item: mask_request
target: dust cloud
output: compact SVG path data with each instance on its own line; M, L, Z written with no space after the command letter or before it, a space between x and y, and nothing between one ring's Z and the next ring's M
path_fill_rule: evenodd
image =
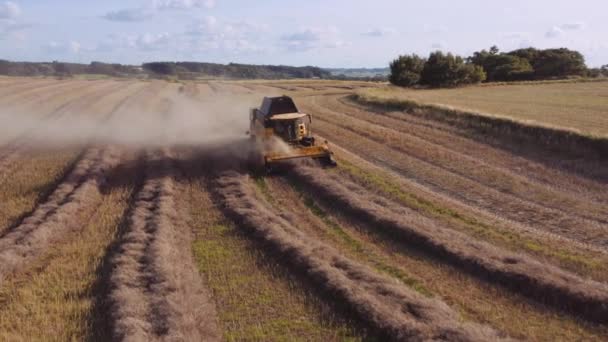
M117 144L139 147L152 147L186 145L196 146L226 142L245 138L249 127L249 109L259 105L260 97L251 95L220 94L202 99L191 98L179 93L161 94L155 99L129 98L122 106L118 103L108 104L102 109L84 108L76 110L72 109L67 112L49 114L43 111L0 108L0 145L19 139L27 140L28 144L40 145L45 147L59 145Z

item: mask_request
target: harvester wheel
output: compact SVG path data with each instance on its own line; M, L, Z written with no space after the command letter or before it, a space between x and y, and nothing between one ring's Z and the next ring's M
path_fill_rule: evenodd
M337 163L336 161L333 157L333 155L329 154L329 155L319 158L319 161L323 167L330 168L337 167Z

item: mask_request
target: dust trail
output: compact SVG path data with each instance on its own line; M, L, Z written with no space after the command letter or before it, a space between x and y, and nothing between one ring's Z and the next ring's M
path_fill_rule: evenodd
M169 153L166 150L148 154L146 181L137 196L129 218L127 230L122 237L119 248L113 260L113 271L110 278L112 288L110 296L115 339L130 341L154 341L158 340L191 341L206 341L219 340L215 309L202 283L189 248L192 241L191 231L185 225L177 210L175 201L176 189L171 175L175 173Z
M50 111L43 109L0 107L0 145L7 144L16 145L43 146L47 147L53 143L47 140L45 134L46 127L53 126L57 136L61 134L61 124L72 120L76 116L81 113L85 113L92 107L113 93L124 90L130 84L122 84L118 85L110 84L101 84L93 87L79 90L80 95L76 98L71 98ZM93 124L98 122L95 115L91 115L86 119ZM44 99L40 99L34 104L39 107L44 108L45 104ZM81 145L85 145L89 142L81 142ZM70 134L67 130L63 133Z
M517 254L474 239L462 233L443 227L411 210L380 196L371 193L363 187L349 181L330 176L317 169L303 166L294 170L295 178L321 197L331 202L334 207L343 211L359 221L367 223L371 228L383 231L404 243L428 253L487 281L494 282L549 305L584 317L589 320L600 323L608 323L608 285L583 278L554 266L541 263L533 258L524 254Z
M283 261L303 276L347 311L352 313L377 333L386 339L395 340L439 340L474 341L501 340L496 332L489 328L472 324L459 322L457 315L444 303L435 299L427 298L391 279L378 274L369 268L343 256L337 251L296 228L256 196L255 191L249 178L232 171L227 171L219 178L215 191L225 207L225 212L238 224L248 230Z
M43 141L37 141L39 128L50 122L46 120L54 119L55 120L87 106L93 107L114 92L126 87L128 85L124 85L117 89L107 86L101 89L93 88L88 91L78 98L69 100L53 110L38 117L36 122L27 128L23 127L17 129L0 138L0 144L4 141L10 142L0 150L0 178L7 174L9 169L22 153L24 149L34 146L49 146ZM7 122L12 120L0 113L0 123L2 123L5 118ZM12 112L11 117L20 117L19 112ZM115 107L109 115L113 114L120 107Z
M101 197L100 189L105 181L105 173L119 162L120 154L117 150L110 148L102 150L91 147L77 163L72 171L58 187L44 204L38 206L32 215L28 217L19 225L0 238L0 287L7 276L21 268L28 262L43 254L51 244L62 239L68 232L78 230L85 218L83 214L95 209L95 205L100 201Z
M38 80L29 82L17 84L9 84L5 87L2 87L0 94L3 98L12 98L19 95L30 92L39 90L43 90L55 84L59 84L64 83L54 80Z
M19 132L35 130L32 135L34 140L29 143L45 146L85 145L92 142L96 144L119 144L140 147L159 147L171 145L199 145L243 137L248 129L249 108L259 105L260 98L253 95L234 95L222 94L202 100L191 99L174 88L173 92L160 92L150 95L172 103L171 112L161 117L142 109L135 109L101 123L87 111L87 106L82 106L77 114L69 117L57 117L49 121L34 111L26 112L17 112L8 108L0 108L0 144L6 144Z
M0 237L0 284L8 274L17 271L29 262L42 254L54 243L63 239L68 232L78 230L80 223L85 220L101 199L101 192L106 180L106 173L121 162L122 154L122 149L116 146L87 148L84 154L45 202L37 206L34 212L6 234ZM89 101L96 102L102 98L98 94L92 93L75 101L71 101L61 106L62 111L53 114L69 113ZM119 113L124 112L133 97L129 96L105 114L107 120ZM17 144L9 150L9 154L0 161L5 162L20 153L21 146Z
M0 107L5 108L12 108L16 109L23 108L36 108L32 106L38 103L45 103L43 101L47 101L55 97L72 93L76 90L86 88L95 85L84 81L72 81L74 82L59 83L43 88L36 88L35 91L30 91L22 93L11 93L10 96L0 96Z

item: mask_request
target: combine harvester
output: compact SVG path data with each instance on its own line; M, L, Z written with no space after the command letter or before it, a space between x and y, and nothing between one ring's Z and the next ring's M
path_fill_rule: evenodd
M250 163L257 167L263 165L266 172L270 172L292 160L308 158L316 160L326 167L333 167L337 165L333 157L333 153L329 148L327 141L322 144L317 144L316 140L311 131L312 118L310 114L300 113L291 97L286 96L279 97L265 97L261 107L252 109L250 113L250 129L248 133L254 147L251 152Z

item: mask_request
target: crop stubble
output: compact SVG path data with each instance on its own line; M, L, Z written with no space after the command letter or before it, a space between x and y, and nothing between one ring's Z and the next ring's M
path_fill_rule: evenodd
M498 334L489 328L466 323L459 323L456 314L443 303L426 297L391 280L374 272L370 269L341 255L333 248L303 233L258 199L248 177L234 172L226 172L217 181L217 194L225 206L226 214L281 256L286 263L303 274L316 286L344 305L379 334L392 339L433 339L476 340L499 339Z
M156 151L147 157L146 181L137 196L129 217L127 230L123 233L118 250L112 261L113 269L110 280L112 288L110 295L115 338L128 341L151 340L218 340L218 334L213 305L209 298L194 264L190 250L184 246L191 246L191 231L184 225L183 218L179 217L175 202L176 190L172 176L174 168L168 151Z

